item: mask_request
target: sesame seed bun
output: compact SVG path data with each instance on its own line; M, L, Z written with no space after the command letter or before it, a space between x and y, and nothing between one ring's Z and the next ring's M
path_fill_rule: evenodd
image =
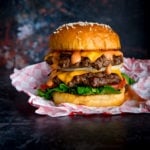
M94 23L90 22L74 22L76 23L71 23L65 24L59 27L56 31L52 33L50 37L49 46L51 50L57 50L61 51L66 50L111 50L109 49L117 50L121 48L120 41L118 34L114 31L113 31L111 27L105 24Z

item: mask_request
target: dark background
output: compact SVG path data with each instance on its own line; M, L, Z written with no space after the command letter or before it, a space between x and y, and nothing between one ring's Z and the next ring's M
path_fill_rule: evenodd
M143 59L149 59L150 55L148 54L149 46L149 29L148 2L144 0L86 0L82 1L78 0L9 0L5 1L0 1L0 60L1 58L0 66L4 66L9 69L14 67L21 68L30 64L36 63L42 61L44 56L48 49L48 37L50 33L54 31L58 26L68 22L83 21L88 21L109 24L120 36L122 47L123 52L125 57L133 57Z
M103 115L81 116L70 116L54 118L47 116L42 116L35 114L35 110L27 101L29 97L25 93L17 91L11 84L10 75L15 67L19 68L42 61L44 56L48 49L48 35L52 32L60 25L70 22L81 21L90 21L109 24L120 36L122 45L122 49L125 57L132 57L140 59L149 59L149 23L148 2L145 0L0 0L0 150L14 150L18 149L25 150L35 149L38 150L54 150L58 149L69 150L97 150L102 149L106 150L119 149L146 149L149 147L150 139L150 119L149 114L123 114L111 116L102 114Z

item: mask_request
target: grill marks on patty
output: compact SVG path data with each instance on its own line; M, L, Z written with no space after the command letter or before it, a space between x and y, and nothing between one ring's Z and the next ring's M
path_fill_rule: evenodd
M68 52L70 51L66 52L61 52L59 56L60 60L59 58L58 64L58 68L77 68L88 67L92 67L96 69L102 69L100 68L109 66L110 63L112 66L121 64L123 61L123 56L117 56L113 55L112 60L107 59L105 56L105 55L100 56L95 62L91 62L89 58L87 57L81 57L81 61L77 63L73 64L71 62L71 58L72 52ZM46 60L49 65L50 63L50 65L54 64L54 60L53 56L49 56Z
M73 76L75 77L69 82L68 81L68 86L71 87L72 87L76 85L84 85L94 87L98 87L106 85L114 84L118 84L121 80L120 78L117 74L111 73L113 74L106 74L106 72L100 72L94 73L90 72L82 75ZM60 84L61 82L62 81L57 78L59 77L55 77L54 80L53 80L56 86Z

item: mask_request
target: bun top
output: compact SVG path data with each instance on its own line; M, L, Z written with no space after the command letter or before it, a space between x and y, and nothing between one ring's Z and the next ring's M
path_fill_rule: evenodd
M96 23L88 22L73 22L75 23L71 23L65 24L57 28L55 32L54 32L50 35L49 48L52 50L96 50L106 50L115 49L117 50L121 48L120 40L118 34L114 31L112 29L109 25Z

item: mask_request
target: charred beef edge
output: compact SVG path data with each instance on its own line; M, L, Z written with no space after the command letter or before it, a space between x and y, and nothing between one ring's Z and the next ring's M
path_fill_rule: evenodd
M104 55L100 56L95 62L91 63L88 57L81 57L81 62L74 64L71 63L71 58L72 52L68 51L69 52L61 52L59 58L60 58L58 62L58 67L61 68L69 68L73 67L75 68L88 67L92 67L96 69L101 69L102 67L106 67L110 64L114 66L114 65L118 65L122 63L123 63L123 56L117 56L113 55L113 59L112 60L108 60ZM53 64L53 60L54 58L50 56L50 57L47 58L46 61L49 65L52 65Z
M116 74L112 73L113 74L107 74L104 72L92 73L91 72L81 75L74 76L74 77L70 82L69 81L67 85L70 87L73 87L77 85L82 85L94 87L100 87L106 85L117 84L121 81L120 77ZM56 77L53 79L55 86L56 86L60 84L61 82L62 84L62 81L58 79L60 78Z

